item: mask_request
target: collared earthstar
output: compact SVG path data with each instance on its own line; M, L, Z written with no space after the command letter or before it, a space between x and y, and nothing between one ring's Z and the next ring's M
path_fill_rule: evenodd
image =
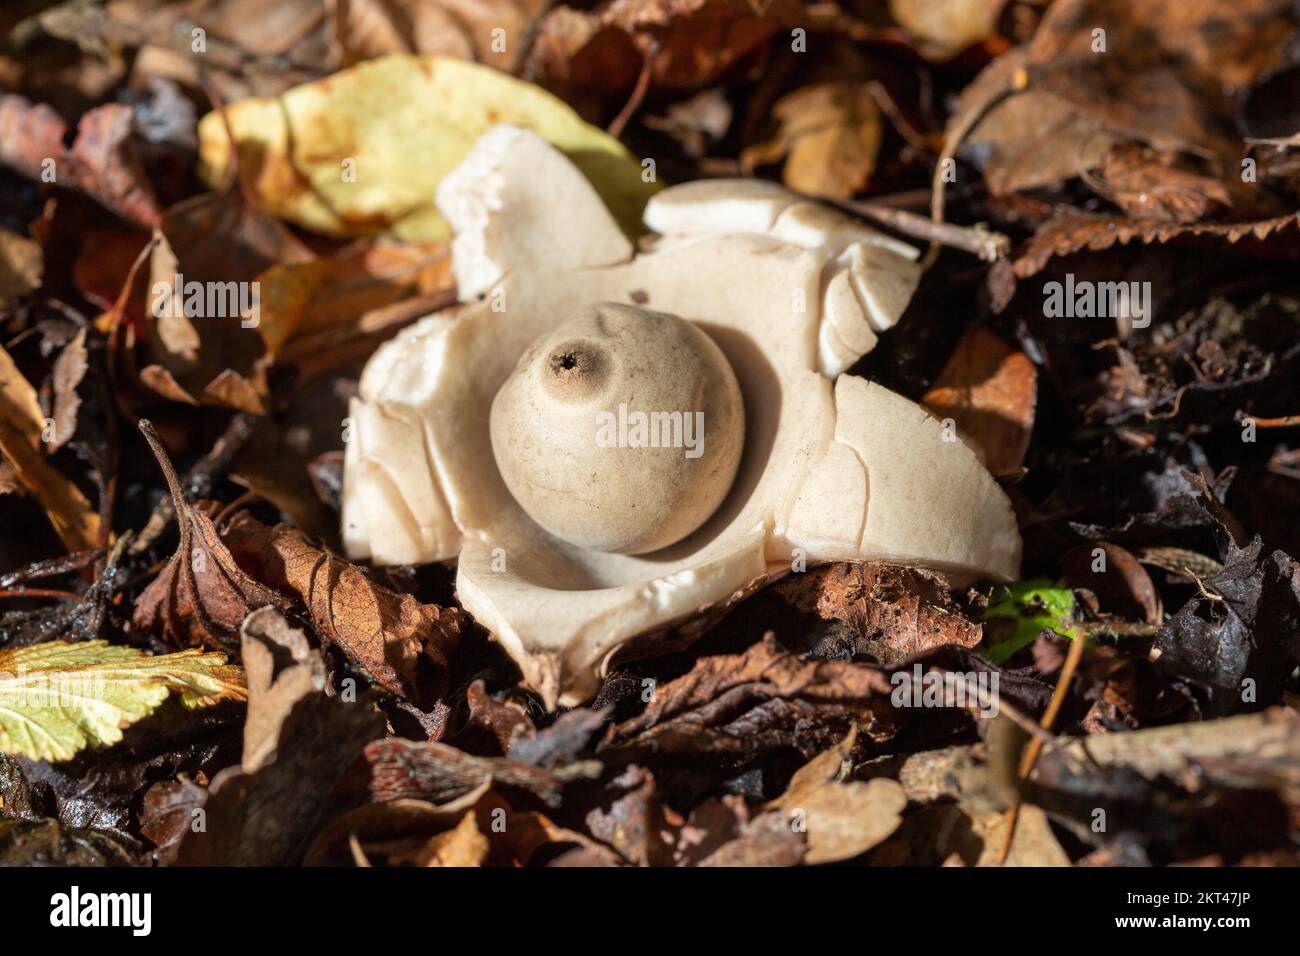
M458 560L456 588L463 607L507 649L548 707L577 704L593 696L615 652L784 574L820 562L874 560L941 570L965 578L1014 579L1019 569L1021 542L1010 502L964 441L919 405L877 384L844 372L900 318L920 278L915 249L776 185L753 180L702 180L667 188L649 200L643 219L653 235L638 248L624 235L585 178L560 152L532 131L500 125L485 133L437 191L437 207L453 227L452 262L462 306L426 317L378 349L362 374L345 452L342 533L349 557L386 565ZM735 477L721 502L687 537L648 553L620 553L572 543L544 530L510 491L495 457L490 423L494 399L535 343L605 302L684 319L703 331L726 359L743 398L744 440Z

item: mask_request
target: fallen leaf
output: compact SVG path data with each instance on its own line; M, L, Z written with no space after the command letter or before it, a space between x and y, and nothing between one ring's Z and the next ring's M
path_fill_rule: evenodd
M0 346L0 454L11 466L20 484L39 500L60 539L71 553L100 548L101 534L100 518L78 487L48 464L41 451L42 437L45 433L45 421L34 389L21 373L7 352Z
M930 391L920 401L940 419L952 419L961 435L972 448L989 471L996 476L1015 474L1022 465L1032 432L1037 401L1037 373L1032 362L1024 353L1013 349L988 330L976 327L965 333Z
M770 749L794 746L815 753L843 737L851 723L877 721L878 732L886 736L899 714L889 701L892 685L884 671L858 662L805 659L782 649L769 635L742 654L707 657L698 660L689 673L658 688L642 714L616 725L599 750L647 751L659 754L711 754L749 757Z
M469 810L454 829L433 837L414 856L412 862L416 865L427 867L476 867L482 865L490 849L489 840L479 831L474 810Z
M854 858L876 846L896 830L901 822L901 812L909 801L898 781L880 778L865 781L844 781L852 769L851 753L857 734L855 726L843 741L819 755L794 774L785 793L770 804L770 808L783 811L791 827L806 833L808 849L802 861L809 865L837 862Z
M204 706L225 698L242 699L246 693L241 669L227 664L224 654L189 651L150 657L135 648L112 646L101 640L71 644L57 641L0 651L0 750L38 760L68 760L85 747L115 744L123 738L123 729L149 715L174 691L188 707Z
M447 744L431 741L419 742L389 738L369 744L364 752L372 774L370 787L372 798L381 802L404 799L420 799L438 803L448 803L464 796L487 784L498 783L527 790L552 806L559 806L562 781L549 771L506 759L475 757Z
M639 78L645 57L652 57L649 72L651 89L692 90L715 82L757 52L781 29L813 26L814 13L802 4L783 0L762 4L754 0L607 0L589 12L560 4L541 19L522 71L571 101L625 99Z
M20 820L0 819L0 866L74 866L78 867L135 866L146 862L137 841L121 831L91 828L64 827L56 819Z
M982 640L982 627L969 619L950 597L946 581L932 572L874 563L836 563L788 577L774 586L777 593L800 610L816 614L822 620L843 622L855 631L854 653L867 653L883 664L893 664L921 651L948 643L972 648Z
M13 299L28 295L40 287L44 265L44 257L40 245L36 242L0 226L0 307L8 305Z
M531 29L537 18L551 5L551 0L334 0L333 41L340 48L344 66L393 53L440 54L484 63L509 73L529 46Z
M1294 213L1256 221L1183 223L1151 220L1135 220L1106 216L1076 214L1057 217L1043 224L1019 252L1012 265L1017 278L1028 278L1042 271L1052 258L1083 251L1101 251L1117 245L1144 244L1164 244L1179 240L1191 244L1236 246L1242 255L1257 251L1295 256L1295 234L1300 226L1300 215Z
M806 86L782 97L772 109L779 128L774 139L747 147L741 154L741 163L751 170L755 167L785 159L782 177L785 185L797 192L846 200L863 189L875 168L883 130L880 112L867 84L836 81Z
M280 612L272 607L264 607L249 614L241 626L241 656L249 690L249 702L244 728L242 767L247 772L252 773L274 760L283 726L297 703L309 695L322 692L326 681L326 670L319 654L311 646L301 631L291 627Z
M312 544L299 530L283 525L270 528L240 512L224 532L224 539L239 566L302 606L319 637L336 645L385 689L415 702L433 699L460 637L461 615L459 609L420 603L412 594L401 594L375 584L355 565Z
M151 424L143 419L139 424L167 480L180 530L180 542L169 562L137 598L133 619L135 626L177 646L207 645L233 653L238 650L240 626L251 611L269 605L287 609L289 603L275 590L248 576L239 566L218 533L211 518L186 500L177 476Z
M1279 703L1286 677L1300 661L1300 565L1282 551L1266 553L1259 537L1244 547L1231 546L1221 570L1201 583L1202 593L1193 597L1164 624L1155 642L1156 666L1163 673L1192 687L1207 714L1220 717L1242 706Z
M446 240L449 230L432 202L439 181L462 160L478 136L498 122L530 127L559 147L591 181L625 231L638 233L642 206L658 185L642 181L641 166L615 139L581 121L568 106L541 90L488 68L447 57L392 55L338 72L326 80L297 87L276 99L248 99L228 105L225 112L237 143L241 170L262 209L325 235L351 236L387 233L418 243ZM201 176L210 184L223 182L229 171L229 143L219 113L200 121Z
M920 42L921 50L927 57L934 59L950 59L968 47L984 41L996 35L999 18L1007 0L889 0L889 11L895 20Z
M130 142L133 110L126 105L110 103L93 108L82 116L71 148L66 147L67 126L53 109L12 94L0 94L0 162L31 178L47 182L51 171L55 176L54 182L81 190L121 217L144 226L156 224L159 214L154 196Z

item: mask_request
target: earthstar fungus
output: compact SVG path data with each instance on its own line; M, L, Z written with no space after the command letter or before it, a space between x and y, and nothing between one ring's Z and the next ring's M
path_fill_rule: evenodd
M877 384L843 373L901 317L919 278L915 249L775 185L751 180L699 181L668 188L650 200L643 219L656 234L635 249L575 167L546 141L528 130L500 125L488 132L438 189L438 208L454 228L453 265L463 305L427 317L378 349L363 372L346 453L342 532L350 556L389 565L458 559L457 590L463 606L503 644L549 707L590 698L613 654L626 645L794 568L835 560L879 560L1006 580L1018 574L1021 544L1010 502L968 447L923 408ZM618 404L643 413L681 414L683 446L687 414L704 412L703 451L598 440L599 415L618 415ZM556 388L585 361L591 401L556 402L542 390L549 374ZM656 351L672 360L628 370L617 362ZM733 376L741 400L731 409L726 374Z

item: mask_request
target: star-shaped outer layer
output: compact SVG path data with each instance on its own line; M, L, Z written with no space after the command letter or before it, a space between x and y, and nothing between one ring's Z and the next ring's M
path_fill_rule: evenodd
M388 565L459 558L457 589L462 605L503 644L549 707L589 699L615 650L774 576L822 561L875 559L1006 580L1017 576L1022 545L1009 501L969 448L923 408L875 383L841 373L901 316L919 277L913 249L771 184L734 180L697 182L667 189L652 200L644 218L659 235L636 251L575 167L536 134L513 127L495 127L439 188L438 207L454 227L453 262L464 306L423 319L375 352L351 408L353 432L346 449L343 534L350 555ZM738 476L725 503L702 527L680 542L654 554L631 556L583 550L546 534L515 502L500 477L489 440L488 415L494 395L531 341L589 304L603 301L632 304L694 320L717 342L738 376L745 404L747 438Z

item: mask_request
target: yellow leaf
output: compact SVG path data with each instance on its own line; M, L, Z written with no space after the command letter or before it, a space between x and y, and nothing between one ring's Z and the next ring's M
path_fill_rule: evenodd
M798 89L779 100L772 111L780 127L772 140L751 145L742 152L742 163L749 168L778 161L784 155L783 181L790 189L811 195L847 199L864 188L876 165L883 129L879 110L866 84L839 81L813 84Z
M487 67L441 56L394 55L356 65L319 81L296 87L275 98L253 98L232 103L225 111L237 145L240 170L264 210L320 233L340 237L385 234L416 242L434 242L447 238L450 230L433 203L441 179L457 165L480 135L500 122L531 128L560 148L591 181L626 232L638 233L641 209L658 184L643 182L641 165L616 139L582 121L570 107L540 88ZM229 176L229 143L221 116L212 112L200 122L200 176L217 189Z
M243 671L219 653L191 650L151 657L134 648L110 645L103 641L68 643L56 641L0 651L0 752L41 760L67 760L89 745L112 745L122 739L124 729L154 711L173 692L180 694L183 703L190 707L205 706L221 699L245 699L246 693Z
M100 526L99 516L77 486L48 464L40 449L45 423L34 388L21 373L7 352L0 346L0 456L11 464L19 482L39 500L64 545L72 552L99 548Z

